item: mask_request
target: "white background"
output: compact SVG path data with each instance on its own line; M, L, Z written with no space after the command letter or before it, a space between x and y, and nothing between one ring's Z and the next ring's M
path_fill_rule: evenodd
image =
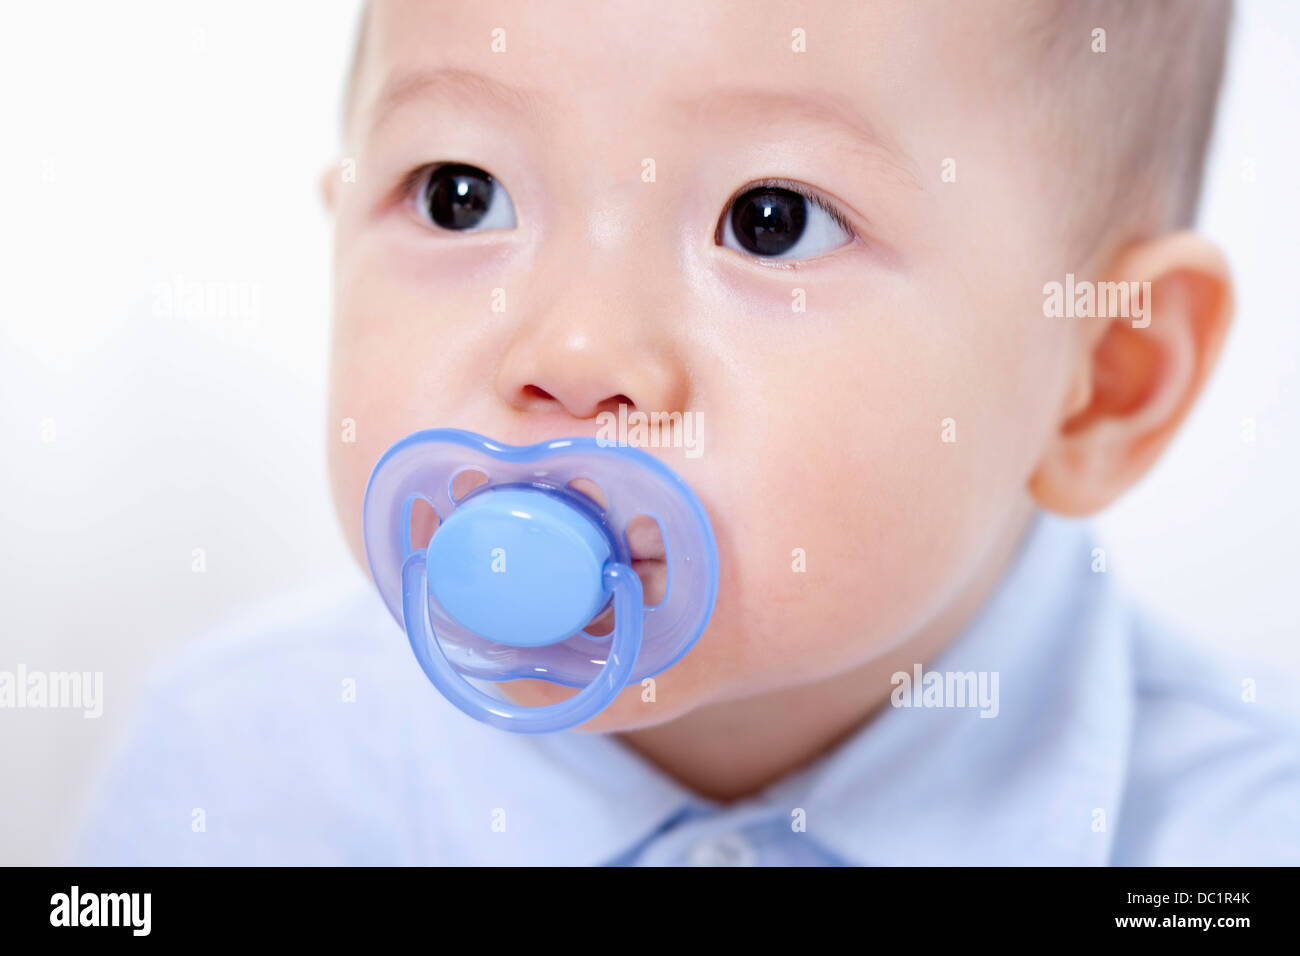
M353 2L93 2L9 4L0 24L0 484L0 669L104 671L106 703L102 719L59 710L0 710L0 863L56 862L90 779L127 716L145 673L165 652L236 606L325 577L358 574L343 551L326 488L324 397L329 307L329 228L316 191L316 174L334 155L338 102L358 6ZM1203 227L1227 249L1240 287L1238 321L1208 393L1166 458L1134 492L1100 519L1112 572L1192 638L1252 653L1267 667L1300 673L1296 593L1300 557L1300 463L1295 366L1300 347L1300 3L1242 2L1203 209ZM237 308L186 302L187 282L256 307L247 323ZM206 573L192 573L195 548L205 552ZM166 289L182 293L169 311Z

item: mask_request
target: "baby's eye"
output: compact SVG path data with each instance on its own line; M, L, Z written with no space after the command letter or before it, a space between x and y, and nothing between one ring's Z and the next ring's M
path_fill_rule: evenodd
M717 228L717 240L720 245L755 256L772 259L808 259L827 253L853 240L854 234L845 217L827 201L782 185L759 185L745 191L730 202Z
M416 197L416 204L420 216L442 229L458 231L474 231L512 228L516 225L513 206L508 194L490 174L479 168L465 164L449 163L434 167L426 173Z

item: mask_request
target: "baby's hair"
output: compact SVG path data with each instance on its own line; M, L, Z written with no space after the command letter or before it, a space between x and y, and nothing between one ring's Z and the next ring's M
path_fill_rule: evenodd
M1100 255L1130 239L1191 226L1196 219L1206 152L1214 124L1232 6L1229 0L1051 0L1030 5L1029 37L1036 61L1033 75L1051 79L1034 90L1036 114L1047 118L1050 148L1068 174L1052 184L1077 231L1078 253Z

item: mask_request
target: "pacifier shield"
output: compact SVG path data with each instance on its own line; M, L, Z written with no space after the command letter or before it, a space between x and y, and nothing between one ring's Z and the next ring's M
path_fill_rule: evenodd
M465 430L435 429L415 433L392 445L374 468L364 497L363 534L372 577L395 620L404 623L403 571L415 550L410 541L411 508L421 499L434 508L440 523L427 548L428 624L443 655L457 674L495 681L532 677L572 687L587 687L602 673L611 655L613 636L595 637L581 630L610 600L609 581L626 579L610 569L630 564L625 529L635 517L646 514L658 522L665 546L666 594L653 608L640 603L641 641L626 683L636 683L671 666L692 647L707 625L716 600L718 576L716 544L708 517L694 492L674 470L638 448L603 444L592 438L568 438L526 446L504 445ZM458 501L451 492L456 475L466 471L481 471L489 480ZM579 478L595 483L603 493L604 507L568 487ZM505 572L492 571L492 549L502 549ZM620 613L635 613L636 608L615 601L615 631ZM606 586L597 592L602 564Z

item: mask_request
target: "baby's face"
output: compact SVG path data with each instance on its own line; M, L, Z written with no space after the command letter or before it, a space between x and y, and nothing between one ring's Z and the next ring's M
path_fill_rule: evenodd
M597 432L597 414L624 404L646 412L689 412L703 422L698 456L673 448L648 449L685 477L709 511L719 544L720 588L714 620L693 651L658 678L654 704L633 687L588 728L613 731L667 720L696 707L841 673L896 646L941 614L980 569L989 546L1025 508L1027 481L1065 403L1075 333L1042 315L1042 283L1065 274L1062 212L1041 196L1042 168L1058 160L1024 126L1023 75L1004 64L1018 54L1014 6L848 0L795 7L778 1L431 4L381 0L374 9L344 156L355 161L355 181L336 182L335 307L330 431L336 504L359 560L362 495L370 469L390 443L422 427L463 427L515 445ZM546 704L573 691L521 681L507 691L523 703ZM341 420L355 421L355 442L339 441Z

